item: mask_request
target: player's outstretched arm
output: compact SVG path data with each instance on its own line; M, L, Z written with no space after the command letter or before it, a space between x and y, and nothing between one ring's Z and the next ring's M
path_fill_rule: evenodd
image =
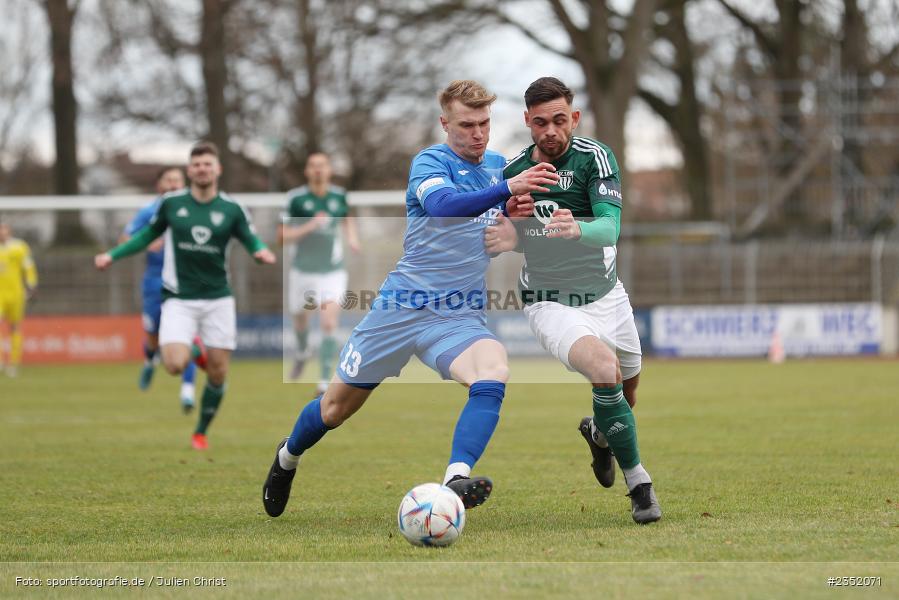
M578 240L585 245L598 248L616 245L620 229L620 208L611 204L603 202L593 205L594 220L590 222L579 221L575 219L569 209L558 209L554 212L550 221L546 227L546 238L557 238Z
M152 224L143 228L132 237L123 243L115 247L108 252L97 255L94 260L96 268L100 270L104 270L116 260L135 254L144 250L152 242L161 235L164 230L158 231Z
M105 270L112 264L113 260L110 254L108 253L102 253L95 256L94 259L95 266L98 270L103 271Z
M253 258L258 262L262 264L270 264L268 265L276 264L277 260L276 256L271 250L266 247L263 247L252 254Z
M549 188L543 186L553 185L559 181L559 177L554 166L549 163L540 163L532 167L507 180L511 195L516 196L527 194L534 192L550 192Z

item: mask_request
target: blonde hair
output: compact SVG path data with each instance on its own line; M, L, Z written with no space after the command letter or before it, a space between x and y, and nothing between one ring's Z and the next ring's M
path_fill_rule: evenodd
M491 105L497 98L496 94L491 93L478 82L471 80L454 80L440 93L438 97L441 108L446 113L453 101L458 101L462 104L470 108L478 108Z

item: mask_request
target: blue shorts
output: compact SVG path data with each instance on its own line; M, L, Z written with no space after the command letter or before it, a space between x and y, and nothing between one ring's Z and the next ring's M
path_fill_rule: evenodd
M145 282L142 288L142 319L144 331L150 334L158 334L159 330L161 317L162 295L161 282L157 281L156 285L149 282Z
M397 376L413 355L446 379L450 379L449 368L453 360L476 341L483 339L497 339L486 325L486 317L483 311L456 311L450 315L436 313L426 309L399 308L395 307L383 308L376 304L353 331L340 354L337 373L344 382L353 386L372 389L387 377Z

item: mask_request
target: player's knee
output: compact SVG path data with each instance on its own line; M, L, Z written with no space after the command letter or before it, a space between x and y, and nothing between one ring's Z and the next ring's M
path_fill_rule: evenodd
M613 357L610 358L598 357L591 363L589 377L594 385L600 384L607 385L614 385L621 382L620 370L617 358Z
M477 381L498 381L505 384L509 378L509 369L507 361L498 359L478 366L476 378Z
M330 429L340 426L351 414L347 406L333 402L321 404L321 414L323 423Z
M209 382L218 387L224 384L227 373L227 367L210 364L207 365L207 378Z
M168 357L163 357L163 365L166 370L170 375L176 376L182 374L186 366L182 361Z

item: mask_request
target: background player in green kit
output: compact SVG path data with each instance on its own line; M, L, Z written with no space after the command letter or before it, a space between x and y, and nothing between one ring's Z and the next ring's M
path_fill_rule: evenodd
M358 252L360 247L354 219L349 215L345 191L331 184L332 171L329 156L318 152L308 156L304 173L308 184L288 192L288 205L278 232L279 243L294 243L288 278L288 308L292 316L297 343L296 353L289 379L298 379L309 356L308 339L308 323L310 310L320 307L320 325L322 336L319 348L320 370L318 392L324 392L332 374L339 347L334 335L338 323L341 299L345 295L347 286L347 273L344 267L341 228L351 250Z
M237 237L259 263L274 264L276 257L256 236L249 216L243 207L217 188L221 169L217 148L209 142L200 142L192 148L187 172L191 187L164 196L151 222L126 242L95 258L95 266L102 271L114 261L139 252L164 233L166 238L163 272L163 302L159 340L163 364L170 374L179 376L192 358L192 340L197 334L207 347L207 381L202 397L198 424L192 439L193 447L200 450L208 448L206 432L222 400L231 352L236 348L236 318L235 305L226 270L226 249L232 237Z
M541 345L570 370L580 372L593 384L593 416L582 420L580 428L593 453L593 472L604 487L612 487L615 473L611 451L622 468L631 499L633 520L641 524L661 519L661 512L649 475L640 462L635 420L632 410L641 366L641 348L628 297L616 273L616 246L619 233L622 199L619 169L611 149L595 140L572 135L581 114L572 108L573 92L558 79L547 77L534 81L525 93L525 121L535 142L508 163L503 172L507 179L541 162L553 163L560 180L548 192L510 199L507 208L511 216L531 215L512 228L507 225L488 229L485 239L489 253L509 249L508 239L517 233L518 247L526 257L518 283L529 322Z

